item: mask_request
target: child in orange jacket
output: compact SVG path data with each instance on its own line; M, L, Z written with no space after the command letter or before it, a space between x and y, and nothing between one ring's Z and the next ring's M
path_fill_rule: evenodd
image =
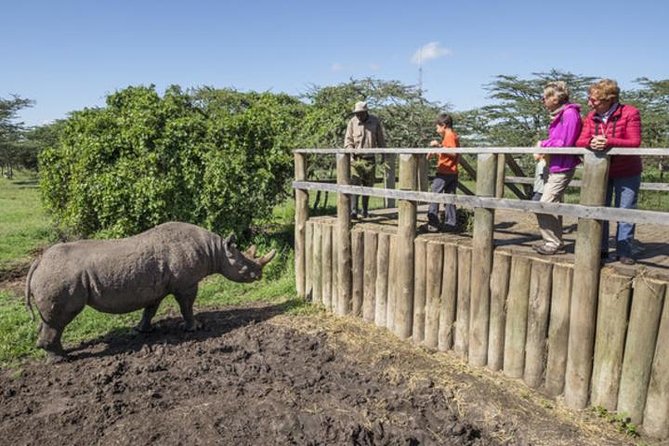
M432 182L431 189L432 193L442 193L455 194L458 183L458 163L459 157L457 154L449 155L443 153L438 155L437 162L436 174ZM445 204L445 218L443 226L440 225L438 214L439 207L439 203L430 203L428 210L428 223L427 228L428 232L437 232L441 229L446 232L455 231L457 222L456 215L456 208L454 204ZM459 147L459 137L452 128L452 117L448 114L440 114L436 121L436 131L442 138L441 144L436 140L430 141L430 147L435 147L454 148ZM427 154L429 160L435 154Z

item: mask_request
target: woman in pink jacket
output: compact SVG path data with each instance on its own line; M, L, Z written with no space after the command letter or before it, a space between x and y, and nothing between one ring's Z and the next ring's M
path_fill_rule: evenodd
M542 101L552 118L548 131L548 139L540 141L537 145L541 147L573 147L581 130L580 105L569 103L569 91L565 81L550 82L544 89ZM541 202L557 203L563 201L564 192L574 175L575 167L581 162L576 155L561 155L551 154L549 164L549 175L544 187ZM560 218L554 215L544 214L537 214L538 221L543 242L534 248L540 255L552 255L564 251L562 236L562 223Z
M641 123L639 111L632 106L618 103L620 90L615 80L605 79L589 86L588 104L591 109L585 120L583 129L576 143L578 147L588 147L594 150L606 150L612 147L639 147L641 143ZM641 179L642 166L641 157L637 155L618 156L610 157L606 201L605 205L610 206L615 192L615 207L631 209L636 208ZM627 266L635 263L632 251L632 242L634 238L635 227L634 223L618 222L616 236L616 259ZM600 255L604 261L608 256L608 246L609 224L606 220L603 224L602 250Z

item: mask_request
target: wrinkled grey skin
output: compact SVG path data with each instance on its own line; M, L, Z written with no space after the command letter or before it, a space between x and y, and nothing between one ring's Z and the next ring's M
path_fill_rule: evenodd
M32 311L30 300L31 295L41 318L37 346L45 349L53 360L63 359L64 355L60 337L68 323L88 305L104 313L126 313L144 308L143 316L136 330L143 332L151 331L151 321L164 297L172 293L179 304L186 330L192 331L198 328L193 315L193 305L200 280L209 275L219 273L236 282L251 282L261 278L263 266L273 258L274 250L261 258L255 258L255 246L243 253L237 249L232 235L226 239L195 225L177 222L169 222L132 237L115 240L85 240L54 245L32 264L27 277L25 297L27 306Z

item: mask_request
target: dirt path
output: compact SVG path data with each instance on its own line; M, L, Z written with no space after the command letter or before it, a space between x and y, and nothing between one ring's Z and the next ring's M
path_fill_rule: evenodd
M118 331L73 348L71 362L50 365L37 361L25 364L22 370L0 371L0 442L14 445L117 444L203 445L208 444L265 445L303 444L322 445L395 445L598 444L623 444L628 438L615 435L603 422L576 417L550 403L532 396L523 386L512 381L501 382L498 375L472 371L449 355L430 353L358 321L322 315L298 316L282 315L289 304L209 310L198 314L206 329L193 334L183 333L175 316L159 321L155 333L143 336Z

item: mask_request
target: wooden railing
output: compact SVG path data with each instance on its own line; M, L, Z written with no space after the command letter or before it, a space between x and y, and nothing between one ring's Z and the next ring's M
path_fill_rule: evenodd
M398 199L398 244L395 254L400 265L396 279L398 292L392 329L401 339L412 336L412 311L414 288L414 240L416 236L416 211L418 202L451 203L474 209L472 248L471 285L469 360L472 365L483 366L487 363L490 316L490 289L494 243L494 209L504 209L578 217L573 284L571 290L570 324L565 389L565 400L571 407L582 408L588 403L595 335L596 310L600 275L600 247L602 240L602 220L623 221L645 224L669 225L669 212L610 208L604 206L610 155L669 156L669 149L640 149L616 148L601 153L580 148L461 148L457 149L413 148L351 150L347 149L295 149L295 241L296 283L298 295L305 297L305 229L308 218L308 190L332 191L338 193L336 231L338 264L336 313L344 315L352 311L350 194ZM534 153L582 155L584 167L579 204L543 203L524 200L498 199L503 183L500 179L501 154L530 154ZM419 183L418 170L419 161L426 153L477 154L476 197L416 191ZM400 157L398 189L362 187L350 185L350 155L355 154L392 154ZM335 155L337 160L337 185L307 181L306 154Z

